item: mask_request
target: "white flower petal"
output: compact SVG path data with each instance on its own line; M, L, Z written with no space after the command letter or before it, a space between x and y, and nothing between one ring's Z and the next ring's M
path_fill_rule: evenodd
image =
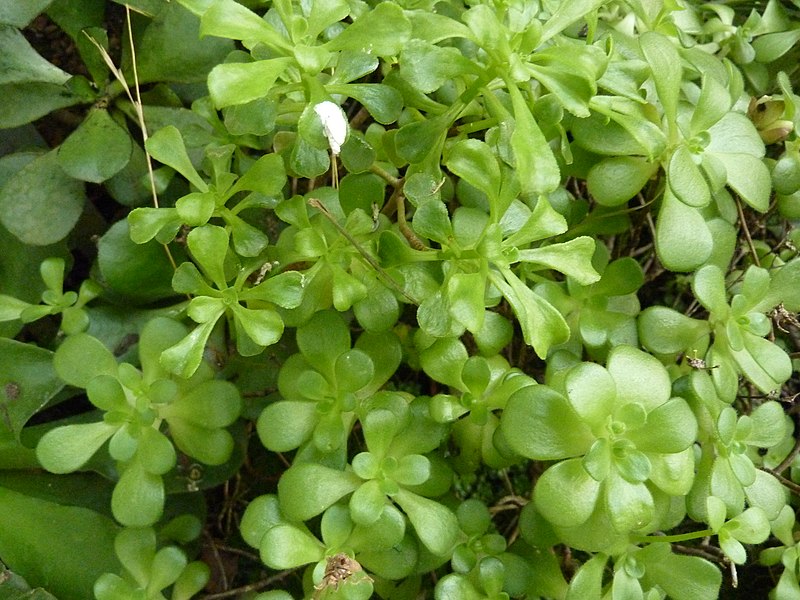
M327 139L332 153L338 155L346 139L349 126L346 116L340 107L336 104L330 101L323 101L315 106L314 110L321 120L323 132Z

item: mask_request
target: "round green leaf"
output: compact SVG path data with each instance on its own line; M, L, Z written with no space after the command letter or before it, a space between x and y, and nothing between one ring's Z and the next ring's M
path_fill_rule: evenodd
M230 382L219 380L205 381L171 403L159 408L159 415L168 420L179 419L202 427L209 428L225 427L233 423L239 417L241 406L241 398L237 387Z
M123 169L130 159L133 145L130 135L111 117L106 109L93 108L83 122L62 144L58 150L58 163L67 174L76 179L96 183L100 183L108 179Z
M534 500L536 507L544 518L556 525L571 527L584 523L594 511L601 488L601 484L591 477L584 468L580 459L569 459L558 463L548 468L538 480L534 490Z
M362 173L368 170L376 160L377 154L376 150L368 143L360 132L352 131L342 147L342 151L340 157L345 168L349 174L355 174Z
M615 382L617 391L617 406L631 402L638 402L649 411L663 404L669 399L671 391L671 384L668 372L662 364L653 356L631 346L617 346L609 354L607 362L607 368Z
M314 463L302 463L294 465L283 473L278 484L278 495L282 512L288 519L300 521L309 519L319 514L342 497L352 492L362 484L362 480L353 474L337 470Z
M434 595L435 600L481 600L487 597L472 584L464 575L452 573L442 578L436 585Z
M119 522L128 527L146 527L155 523L162 515L165 497L163 482L161 476L147 472L141 463L134 461L122 474L113 491L111 505L114 516Z
M349 173L342 178L339 187L340 203L345 214L349 215L354 209L359 208L368 214L372 214L373 205L381 207L384 201L386 182L371 173Z
M752 423L752 429L744 440L747 444L763 448L770 448L782 442L787 434L787 425L783 407L778 402L772 401L767 401L755 409L749 416Z
M191 230L187 237L187 243L192 255L204 272L221 291L227 287L226 283L227 279L225 275L224 260L229 248L229 235L224 228L213 225L206 225Z
M37 458L45 469L54 473L67 473L80 469L114 433L119 427L103 422L98 423L65 425L51 430L40 439L36 449Z
M500 428L507 442L514 452L531 459L540 460L553 460L582 455L587 451L595 439L589 427L566 399L555 391L545 385L536 385L523 388L514 393L509 399L501 419Z
M617 474L612 470L605 482L604 496L606 509L614 530L622 533L641 528L652 520L655 508L652 496L644 483L632 483Z
M209 192L193 192L180 198L176 202L175 207L182 222L191 227L198 227L206 224L211 217L216 207L216 200L213 193Z
M316 313L309 322L297 328L297 343L301 352L311 365L324 374L333 376L333 370L336 359L351 348L350 333L341 316L333 311L322 311Z
M208 76L208 89L217 108L222 108L236 104L242 104L265 97L275 82L293 61L289 58L281 57L247 63L235 63L219 64L212 69Z
M160 549L155 555L150 570L150 574L148 585L153 589L160 590L170 585L176 581L187 564L187 558L183 551L174 546L168 546Z
M358 524L368 526L374 524L380 517L384 509L387 505L387 499L380 486L380 482L376 480L372 480L366 482L357 489L355 491L351 497L349 504L350 513L353 521Z
M667 173L667 182L672 192L679 200L692 207L701 208L709 204L711 197L709 187L690 149L685 145L680 145L675 150L670 158Z
M253 352L242 352L240 335L245 334L258 346L262 348L274 344L280 339L284 329L284 325L280 316L273 310L268 308L260 309L248 309L236 303L231 306L235 321L237 337L237 345L241 354L246 355L257 354L260 350Z
M175 208L149 208L145 207L135 209L129 213L128 218L131 239L134 243L141 244L156 238L163 243L167 243L174 238L182 224Z
M649 455L652 466L649 478L658 488L670 495L677 496L684 496L689 493L693 483L695 474L694 470L695 466L693 453L691 447L682 452L663 455Z
M666 592L669 597L678 600L699 600L718 597L722 576L720 570L712 563L699 557L681 555L671 552L669 545L656 543L649 545L641 551L636 553L636 560L645 565L644 573L641 579L642 584L645 588L658 586Z
M487 144L479 140L473 139L467 139L458 142L451 148L446 160L446 165L450 171L484 193L491 200L499 197L501 184L501 175L497 159Z
M309 439L317 424L318 418L315 402L298 402L287 400L268 405L261 414L256 425L258 435L265 447L274 452L285 452L293 450Z
M194 597L205 587L210 578L210 568L206 563L199 561L195 561L188 564L175 582L172 589L171 600L189 600Z
M131 240L128 221L120 220L113 224L98 242L98 266L104 283L114 292L120 295L124 301L138 304L148 303L174 295L172 286L173 268L163 246L153 241L142 244L136 244Z
M569 370L566 376L565 385L571 405L579 415L581 420L593 428L603 426L608 416L613 410L616 397L616 386L614 380L606 369L597 364L584 362L577 365Z
M631 156L614 156L603 160L594 165L589 171L587 178L588 190L599 204L612 207L622 205L635 196L653 175L658 167L657 163L650 162L643 158Z
M216 318L198 326L178 343L165 350L161 355L160 362L163 368L169 372L177 374L187 378L196 372L203 358L206 343L216 323Z
M787 500L787 491L779 481L772 475L761 470L756 470L755 475L755 480L753 485L746 487L744 491L749 505L762 509L769 520L774 521L778 516L786 504Z
M217 428L213 429L197 426L179 419L170 422L170 429L174 441L177 447L186 454L195 458L206 464L213 465L219 465L225 463L231 456L234 446L234 441L230 433L226 430Z
M83 333L70 336L63 342L54 355L54 366L57 373L64 381L77 387L85 388L93 377L101 374L116 375L118 366L113 354L98 339Z
M264 535L260 545L260 553L262 561L268 566L275 569L290 569L321 560L324 556L325 547L309 533L293 525L287 524L279 524L269 529Z
M761 508L751 507L729 521L723 526L733 537L741 542L748 544L757 544L761 543L769 537L770 531L770 525L765 513Z
M250 502L245 510L239 529L244 540L251 546L255 548L259 548L264 534L272 527L280 523L282 519L277 497L273 495L262 495Z
M381 3L371 10L365 12L342 32L326 44L325 48L330 51L347 50L370 53L377 56L398 55L411 35L411 25L401 8L397 5L389 3Z
M182 134L176 126L169 125L153 133L146 141L145 147L150 156L162 163L174 169L182 175L200 191L205 193L209 187L195 169L188 155Z
M713 240L704 219L698 210L682 202L669 191L664 194L656 228L656 245L657 255L665 267L672 271L691 271L699 267L710 257L713 247Z
M414 527L417 535L423 545L435 555L444 556L451 551L456 541L459 530L457 518L450 510L443 505L433 500L418 495L401 488L393 498L406 514Z
M357 349L353 349L337 357L335 367L335 375L337 387L340 391L351 392L355 392L366 386L373 379L374 369L373 362L367 354Z
M681 398L673 398L649 412L644 427L628 432L626 437L634 443L639 450L664 454L682 452L695 442L698 430L697 420L689 405Z
M657 354L675 354L679 352L695 350L704 346L709 342L705 341L709 333L709 327L708 322L694 319L665 306L650 306L642 311L638 320L639 338L646 349Z

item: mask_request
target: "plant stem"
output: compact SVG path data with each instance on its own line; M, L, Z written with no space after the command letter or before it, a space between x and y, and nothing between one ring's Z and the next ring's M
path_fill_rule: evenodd
M713 535L715 533L711 528L683 534L667 535L647 535L641 536L635 535L631 536L632 540L638 543L646 543L659 542L672 543L681 542Z

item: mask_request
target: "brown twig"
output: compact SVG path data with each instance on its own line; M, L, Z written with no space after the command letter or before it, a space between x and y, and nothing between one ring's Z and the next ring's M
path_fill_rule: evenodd
M298 569L288 569L254 583L221 592L203 596L201 600L219 600L217 599L236 597L245 593L259 591L265 588L295 572Z

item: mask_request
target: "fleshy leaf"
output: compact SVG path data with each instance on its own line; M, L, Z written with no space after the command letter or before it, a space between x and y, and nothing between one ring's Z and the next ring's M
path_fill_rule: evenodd
M117 430L117 426L102 422L97 423L65 425L52 430L45 434L39 442L36 449L37 457L44 467L51 472L63 474L78 470L84 465L111 436Z
M539 511L547 520L556 525L571 527L579 525L587 521L594 510L599 496L601 484L591 477L584 468L580 459L570 459L558 463L547 469L537 482L534 492L534 500Z
M414 527L419 538L423 545L434 554L443 556L453 549L459 530L457 518L448 508L438 502L423 497L401 488L393 498L406 514Z
M500 427L507 442L516 453L535 460L551 460L579 456L585 453L594 440L592 432L564 397L543 384L521 388L509 398L501 419Z
M278 484L278 495L282 512L288 519L302 521L316 516L344 496L352 492L361 484L362 480L353 474L323 466L315 463L300 463L294 465L283 473Z

